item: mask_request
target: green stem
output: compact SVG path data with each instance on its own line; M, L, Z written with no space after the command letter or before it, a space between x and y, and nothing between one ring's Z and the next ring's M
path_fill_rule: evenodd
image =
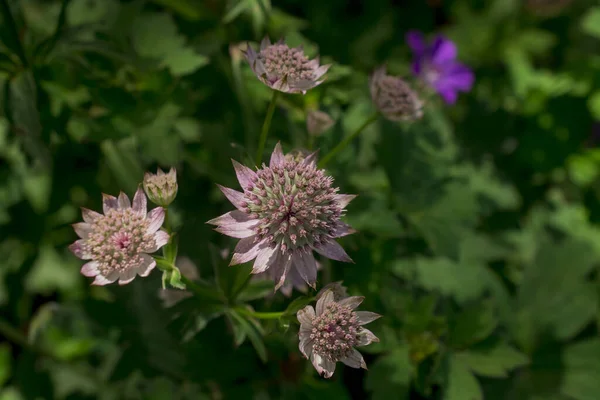
M7 0L0 0L0 6L2 15L7 28L10 33L10 36L13 42L12 44L16 53L20 60L23 67L27 68L29 64L23 47L21 43L19 34L17 26L15 21L10 10Z
M44 349L34 345L28 341L26 337L18 330L2 319L0 319L0 334L6 338L10 341L26 349L42 355L52 359L56 359L58 358L48 351Z
M259 143L256 155L256 165L260 166L265 145L274 111L279 91L273 89L273 95L270 102L263 124L259 140Z
M345 148L350 143L368 126L372 123L377 120L380 113L376 112L368 118L358 129L344 139L335 147L327 154L322 158L318 164L318 168L323 168L337 153Z
M221 301L225 301L224 297L210 285L208 283L204 283L200 284L193 281L181 273L180 281L186 285L186 289L190 290L193 293L198 297L204 299L209 299ZM176 266L164 258L158 256L154 256L158 268L162 271L168 271L176 269Z
M286 312L258 312L250 311L246 309L242 308L237 308L236 310L240 313L245 315L259 319L278 319L282 317L285 313Z
M168 234L171 236L172 232L169 219L168 216L168 207L163 207L165 216L164 219L164 225L166 229Z

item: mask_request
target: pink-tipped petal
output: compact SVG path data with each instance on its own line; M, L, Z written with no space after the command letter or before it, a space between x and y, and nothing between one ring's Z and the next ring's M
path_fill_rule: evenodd
M84 260L88 260L92 259L92 255L88 248L85 244L85 240L81 239L79 239L73 243L68 247L71 252L77 257Z
M98 267L99 267L99 263L95 261L90 261L82 266L81 269L81 274L87 277L94 277L98 275L100 273Z
M149 234L153 234L158 231L161 227L164 221L165 215L164 209L161 207L157 207L148 212L147 217L146 217L149 221L147 232Z
M118 201L116 197L106 194L102 193L103 201L103 214L107 214L109 210L114 209L118 209Z
M236 173L237 178L242 188L246 189L252 186L257 179L257 176L255 172L249 168L241 164L234 160L232 160L233 165Z
M333 233L332 238L337 238L346 236L357 232L357 231L348 225L342 222L339 222L334 229Z
M229 212L218 217L210 220L205 223L217 226L227 226L234 225L246 222L252 219L244 211L235 210L230 212Z
M358 341L357 346L365 346L370 344L374 342L379 342L379 338L374 335L371 331L363 327L358 336Z
M381 315L373 312L365 311L357 311L356 314L359 320L359 324L361 325L365 325L381 317Z
M352 349L350 353L347 357L340 360L342 362L346 365L353 368L360 368L367 369L367 367L363 357L356 349Z
M314 250L320 254L331 259L344 262L353 262L353 260L349 257L341 246L336 242L334 240L330 240L324 244L316 245L314 246Z
M157 251L168 243L170 238L170 235L166 232L162 230L158 230L154 235L154 246L152 246L144 250L148 253L153 253Z
M243 238L247 238L255 235L255 231L247 227L241 226L232 225L228 226L220 226L214 229L216 231L230 237L242 239Z
M234 251L232 259L229 265L231 266L245 263L252 260L256 258L260 251L262 250L267 246L262 242L257 243L254 241L254 237L249 237L240 240Z
M278 260L283 264L278 264L282 266L277 268L277 272L275 276L275 280L276 284L274 290L275 291L279 290L284 284L288 273L292 265L292 261L291 257L287 257L280 255Z
M79 237L83 239L87 239L89 235L92 231L92 225L89 224L85 222L82 222L78 223L72 224L72 226L75 232Z
M137 274L142 277L147 277L150 273L156 266L156 261L150 256L146 254L141 254L142 260L143 258L143 262L137 269Z
M335 363L324 358L313 352L310 357L313 365L319 374L320 375L325 378L330 378L334 374L336 365Z
M120 192L118 199L118 207L121 209L126 209L131 208L131 204L130 200L127 195L123 192Z
M219 185L217 185L222 192L229 201L239 210L244 211L246 204L246 200L244 194L235 190Z
M139 215L145 215L147 211L147 199L145 195L144 191L142 187L138 187L138 188L134 196L133 201L132 207L133 211Z
M91 223L90 224L94 222L99 218L103 217L102 214L96 212L92 210L85 208L81 208L82 215L84 222L89 223Z
M337 303L341 306L346 306L352 308L350 309L354 309L360 305L364 300L364 296L352 296L341 300Z
M280 142L278 142L275 147L270 159L270 168L272 168L276 166L282 166L285 161L285 159Z

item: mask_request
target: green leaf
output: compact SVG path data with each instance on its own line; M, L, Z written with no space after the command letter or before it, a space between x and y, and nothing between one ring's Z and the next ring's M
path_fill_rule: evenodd
M495 378L504 378L508 377L508 373L513 369L527 365L530 362L527 356L505 343L500 343L489 349L479 350L471 349L455 354L455 357L459 359L466 365L477 375Z
M283 315L286 316L295 316L298 311L303 308L314 300L314 297L308 296L302 296L295 299L288 306L285 311Z
M57 290L66 291L73 291L77 289L79 285L79 268L76 259L69 257L64 257L57 252L54 247L44 243L39 250L39 254L34 264L25 281L25 286L29 292L34 293L50 294Z
M491 303L488 299L467 306L456 315L449 319L449 332L448 341L450 346L454 348L465 348L486 338L493 332L497 325L498 321Z
M563 357L565 366L563 379L561 387L561 392L573 399L578 400L596 400L600 391L600 339L593 338L570 345L564 350Z
M205 7L202 0L152 0L153 2L161 5L167 8L172 10L185 18L189 20L195 21L199 20L206 15L204 8Z
M444 400L483 400L483 392L476 378L470 371L468 367L460 358L454 355L450 359L448 377L448 385L444 394Z
M237 324L238 333L236 336L236 344L238 345L242 343L247 336L262 362L267 363L267 352L259 329L260 325L258 321L252 321L249 317L248 319L234 310L229 310L228 313L232 318L231 319L232 323Z
M366 380L365 386L368 391L372 393L372 400L388 400L393 392L393 399L409 399L409 390L411 378L413 374L413 367L410 361L409 354L409 348L405 345L398 345L392 352L377 359L369 369Z
M586 13L583 17L581 21L581 29L586 33L599 39L600 39L600 7L596 6L597 7L592 7L588 9Z
M268 295L273 293L274 287L273 281L269 280L252 280L239 294L236 299L240 302L248 302L253 300L262 299Z
M600 90L591 94L588 98L588 107L594 119L599 120L600 120Z

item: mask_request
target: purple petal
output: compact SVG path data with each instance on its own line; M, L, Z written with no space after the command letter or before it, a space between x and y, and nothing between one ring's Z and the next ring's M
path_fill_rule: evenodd
M279 255L278 260L275 261L274 265L277 269L276 270L275 278L274 280L276 284L275 285L274 291L279 290L284 284L288 273L292 264L292 260L291 257L284 258L278 250Z
M323 244L317 246L313 246L313 249L322 255L331 259L344 262L353 262L351 258L347 255L343 248L336 242L333 239Z
M311 355L311 361L313 365L319 374L320 375L325 378L330 378L334 374L336 365L335 363L324 358L313 352Z
M219 226L214 230L220 233L228 236L241 239L250 237L256 234L252 228L257 224L257 220L251 220L244 223L228 225L226 226Z
M294 264L296 271L305 282L314 289L317 276L317 270L316 261L313 255L312 256L312 251L308 252L301 251L297 254L294 254L293 258Z
M338 195L334 195L334 201L337 202L339 207L343 209L354 199L358 196L357 195L341 194L336 194Z
M92 223L102 216L103 215L92 210L85 208L81 208L82 215L84 222L91 223Z
M234 160L232 160L233 165L237 176L238 181L243 189L247 189L252 186L257 179L257 176L255 172L249 168L241 164Z
M233 225L249 221L251 219L248 214L242 211L235 210L230 212L229 212L206 222L207 224L219 226L226 226Z
M359 322L360 325L364 325L369 323L381 317L381 315L373 312L365 311L357 311L356 314L358 318Z
M73 243L68 247L70 251L72 251L75 256L79 258L84 260L88 260L92 259L92 254L87 250L87 246L85 246L85 240L81 239L79 239Z
M133 199L133 205L132 207L134 212L140 215L145 215L147 211L147 200L142 187L138 187Z
M355 349L352 349L352 350L348 356L340 360L342 362L346 365L353 368L360 368L367 369L367 367L362 355Z
M475 78L474 74L471 69L464 65L459 63L455 63L444 69L442 74L436 83L436 88L452 88L458 91L468 91L472 88Z
M118 199L118 205L120 209L126 209L131 208L131 204L130 200L127 195L123 192L120 192Z
M423 69L423 64L421 60L415 60L411 65L411 69L412 73L416 76L420 75Z
M280 166L284 163L285 159L284 155L283 154L280 142L278 142L275 147L270 159L270 168L272 168L276 166Z
M87 277L93 277L99 274L100 272L98 268L99 268L99 263L95 261L90 261L82 266L81 269L81 274Z
M427 49L427 44L426 44L422 33L418 31L412 30L405 35L405 39L410 48L414 51L416 57L421 57Z
M111 195L106 194L102 193L103 201L103 214L107 214L110 209L118 209L118 202L117 198Z
M274 262L277 258L279 254L279 246L275 247L276 248L266 247L262 249L258 252L251 274L256 274L261 273L267 270Z
M452 41L441 35L437 35L432 44L431 56L431 60L434 65L444 65L445 63L452 62L456 59L457 55L457 50L456 45Z
M228 200L238 209L242 211L246 205L245 197L243 193L237 191L217 184L219 188Z
M75 232L79 237L83 239L87 239L87 238L92 231L92 227L93 226L88 223L84 222L80 222L78 223L72 224L72 226Z
M447 104L452 104L456 103L458 95L458 93L455 89L451 88L438 88L437 91Z
M265 36L262 40L260 45L260 49L261 51L265 49L266 47L271 46L271 42L269 37L267 36Z
M302 161L301 165L306 166L310 166L315 167L316 165L316 161L318 156L319 150L317 150L309 155L305 158Z
M165 215L164 209L161 207L157 207L148 212L147 217L146 217L149 221L147 232L149 234L153 234L160 229L164 221Z
M335 238L343 237L357 232L356 230L351 227L347 224L340 221L336 224L332 237Z
M258 254L265 246L264 242L255 242L255 237L248 237L240 240L236 246L232 259L229 265L231 266L241 264L249 261L257 257Z
M137 269L137 274L142 277L147 277L150 273L155 267L156 266L156 262L153 257L152 257L147 254L141 254L142 260L143 258L143 262Z
M364 296L351 296L338 301L339 306L347 306L351 308L352 309L354 309L360 305L364 300Z
M153 253L157 251L159 249L164 246L169 242L170 236L168 233L162 230L158 230L154 235L154 240L155 244L154 246L150 248L145 250L145 252L149 253Z

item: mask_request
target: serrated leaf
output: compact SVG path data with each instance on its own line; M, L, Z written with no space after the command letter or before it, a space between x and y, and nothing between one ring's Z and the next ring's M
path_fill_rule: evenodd
M489 349L480 350L470 349L454 355L472 370L471 371L478 375L494 378L506 378L511 370L528 364L529 361L527 356L505 343L500 343Z
M456 348L465 348L488 337L493 332L497 325L498 321L490 301L479 301L481 302L469 305L462 310L456 316L449 318L449 331L448 340L451 347Z
M267 360L267 352L260 332L257 328L257 324L260 326L258 322L249 320L245 316L241 315L235 310L229 310L228 313L232 318L231 319L237 326L238 331L236 334L236 344L239 345L248 337L252 345L255 349L261 361L266 362Z
M405 345L398 345L392 352L377 359L369 368L365 384L366 389L372 393L372 400L388 400L393 392L393 399L408 399L410 383L413 372L413 367L410 361L409 354L409 348Z
M454 355L449 360L448 385L444 394L444 400L483 400L483 392L476 378L470 371L465 363L459 358Z

